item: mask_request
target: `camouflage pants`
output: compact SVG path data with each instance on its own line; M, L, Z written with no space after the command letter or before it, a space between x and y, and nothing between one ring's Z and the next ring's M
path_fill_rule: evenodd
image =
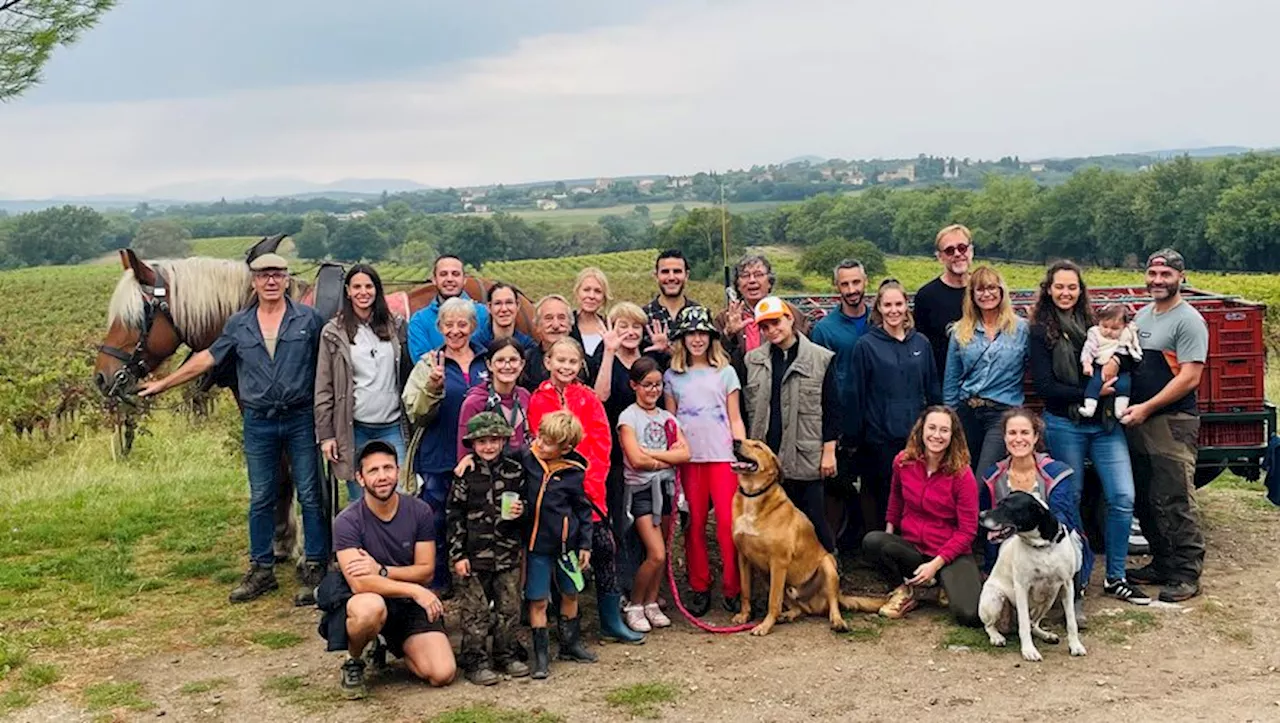
M455 578L455 594L459 603L462 635L461 664L464 670L471 671L493 664L500 668L516 658L516 633L521 613L520 570L516 568L499 572L489 571L474 571L468 578ZM488 654L487 641L492 633L492 657Z
M1194 495L1194 482L1198 449L1199 417L1186 413L1155 415L1142 424L1127 430L1135 487L1135 515L1150 546L1154 568L1171 582L1197 582L1202 571L1205 552L1205 540L1200 529Z

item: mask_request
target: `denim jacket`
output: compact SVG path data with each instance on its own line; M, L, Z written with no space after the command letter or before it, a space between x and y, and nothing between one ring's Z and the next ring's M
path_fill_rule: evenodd
M962 347L952 332L949 341L943 386L944 403L954 408L970 398L980 398L1010 406L1019 406L1024 402L1023 382L1026 372L1029 332L1027 321L1016 317L1016 328L1014 334L998 333L994 340L988 340L982 322L978 323L973 339Z

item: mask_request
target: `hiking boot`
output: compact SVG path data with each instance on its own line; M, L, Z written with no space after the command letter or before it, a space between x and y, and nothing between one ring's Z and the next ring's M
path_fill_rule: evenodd
M1153 562L1138 568L1132 568L1126 569L1126 580L1131 583L1141 585L1165 585L1168 581L1167 576L1156 568Z
M878 611L881 616L891 619L901 619L909 612L917 607L919 603L911 586L901 585L894 590L889 599Z
M710 596L709 592L691 591L686 608L689 613L696 617L701 617L707 614L710 608Z
M316 590L321 583L327 571L327 566L324 562L308 561L299 572L299 582L300 588L294 597L294 605L299 607L306 606L312 606L316 604Z
M624 609L625 621L629 628L637 632L648 633L653 629L647 617L645 607L641 605L631 604Z
M364 679L365 665L362 659L349 657L342 665L340 676L340 686L343 697L349 700L361 699L367 696L367 690Z
M547 679L549 672L549 631L545 628L532 628L533 658L531 677L536 680Z
M727 612L733 614L740 612L741 602L740 595L736 595L732 597L722 597L722 607Z
M657 603L651 603L644 606L643 611L643 615L653 628L661 628L670 627L672 623L669 617L663 613Z
M374 640L371 646L368 647L366 653L370 663L375 671L385 669L387 666L388 646L380 633Z
M471 683L482 686L490 686L499 683L502 678L490 668L486 666L467 673L467 678Z
M1138 605L1149 605L1152 599L1140 588L1129 584L1127 580L1122 579L1113 581L1106 581L1103 589L1105 594L1116 599Z
M1168 603L1175 603L1184 601L1199 594L1200 590L1199 586L1197 582L1170 582L1163 586L1159 594L1159 600Z
M278 589L279 585L275 575L273 566L252 563L238 586L231 591L229 598L231 603L247 602L255 599L271 591Z
M575 661L581 663L597 663L598 657L586 649L582 641L580 617L569 619L561 617L558 623L558 628L560 643L557 657L562 660Z
M515 678L520 678L530 676L530 668L524 663L518 660L512 660L503 665L499 666L508 677Z

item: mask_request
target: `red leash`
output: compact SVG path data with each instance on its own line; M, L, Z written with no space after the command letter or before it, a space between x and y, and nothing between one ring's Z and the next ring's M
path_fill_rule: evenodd
M744 632L752 629L756 626L749 622L741 625L719 626L712 625L703 621L689 612L680 599L680 593L674 577L673 566L672 545L676 526L673 522L666 537L667 555L667 579L676 607L691 624L705 632L727 634ZM675 498L672 502L672 513L678 515L677 503L681 496L682 490L680 483L680 474L676 475ZM744 590L739 594L750 597L750 591ZM736 556L736 549L728 552ZM721 550L722 561L726 551Z

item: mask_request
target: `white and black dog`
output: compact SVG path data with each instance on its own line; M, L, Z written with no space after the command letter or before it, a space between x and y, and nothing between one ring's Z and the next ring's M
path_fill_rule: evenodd
M980 521L990 540L1001 543L998 557L992 573L984 584L980 598L979 615L993 645L1004 646L1016 612L1022 656L1029 661L1040 661L1042 657L1034 645L1032 635L1053 645L1059 642L1059 636L1040 627L1041 620L1059 598L1063 600L1069 649L1072 656L1083 656L1087 651L1080 641L1074 607L1075 577L1081 566L1081 545L1078 535L1060 524L1043 501L1037 495L1016 491L1004 498L995 508L980 514Z

